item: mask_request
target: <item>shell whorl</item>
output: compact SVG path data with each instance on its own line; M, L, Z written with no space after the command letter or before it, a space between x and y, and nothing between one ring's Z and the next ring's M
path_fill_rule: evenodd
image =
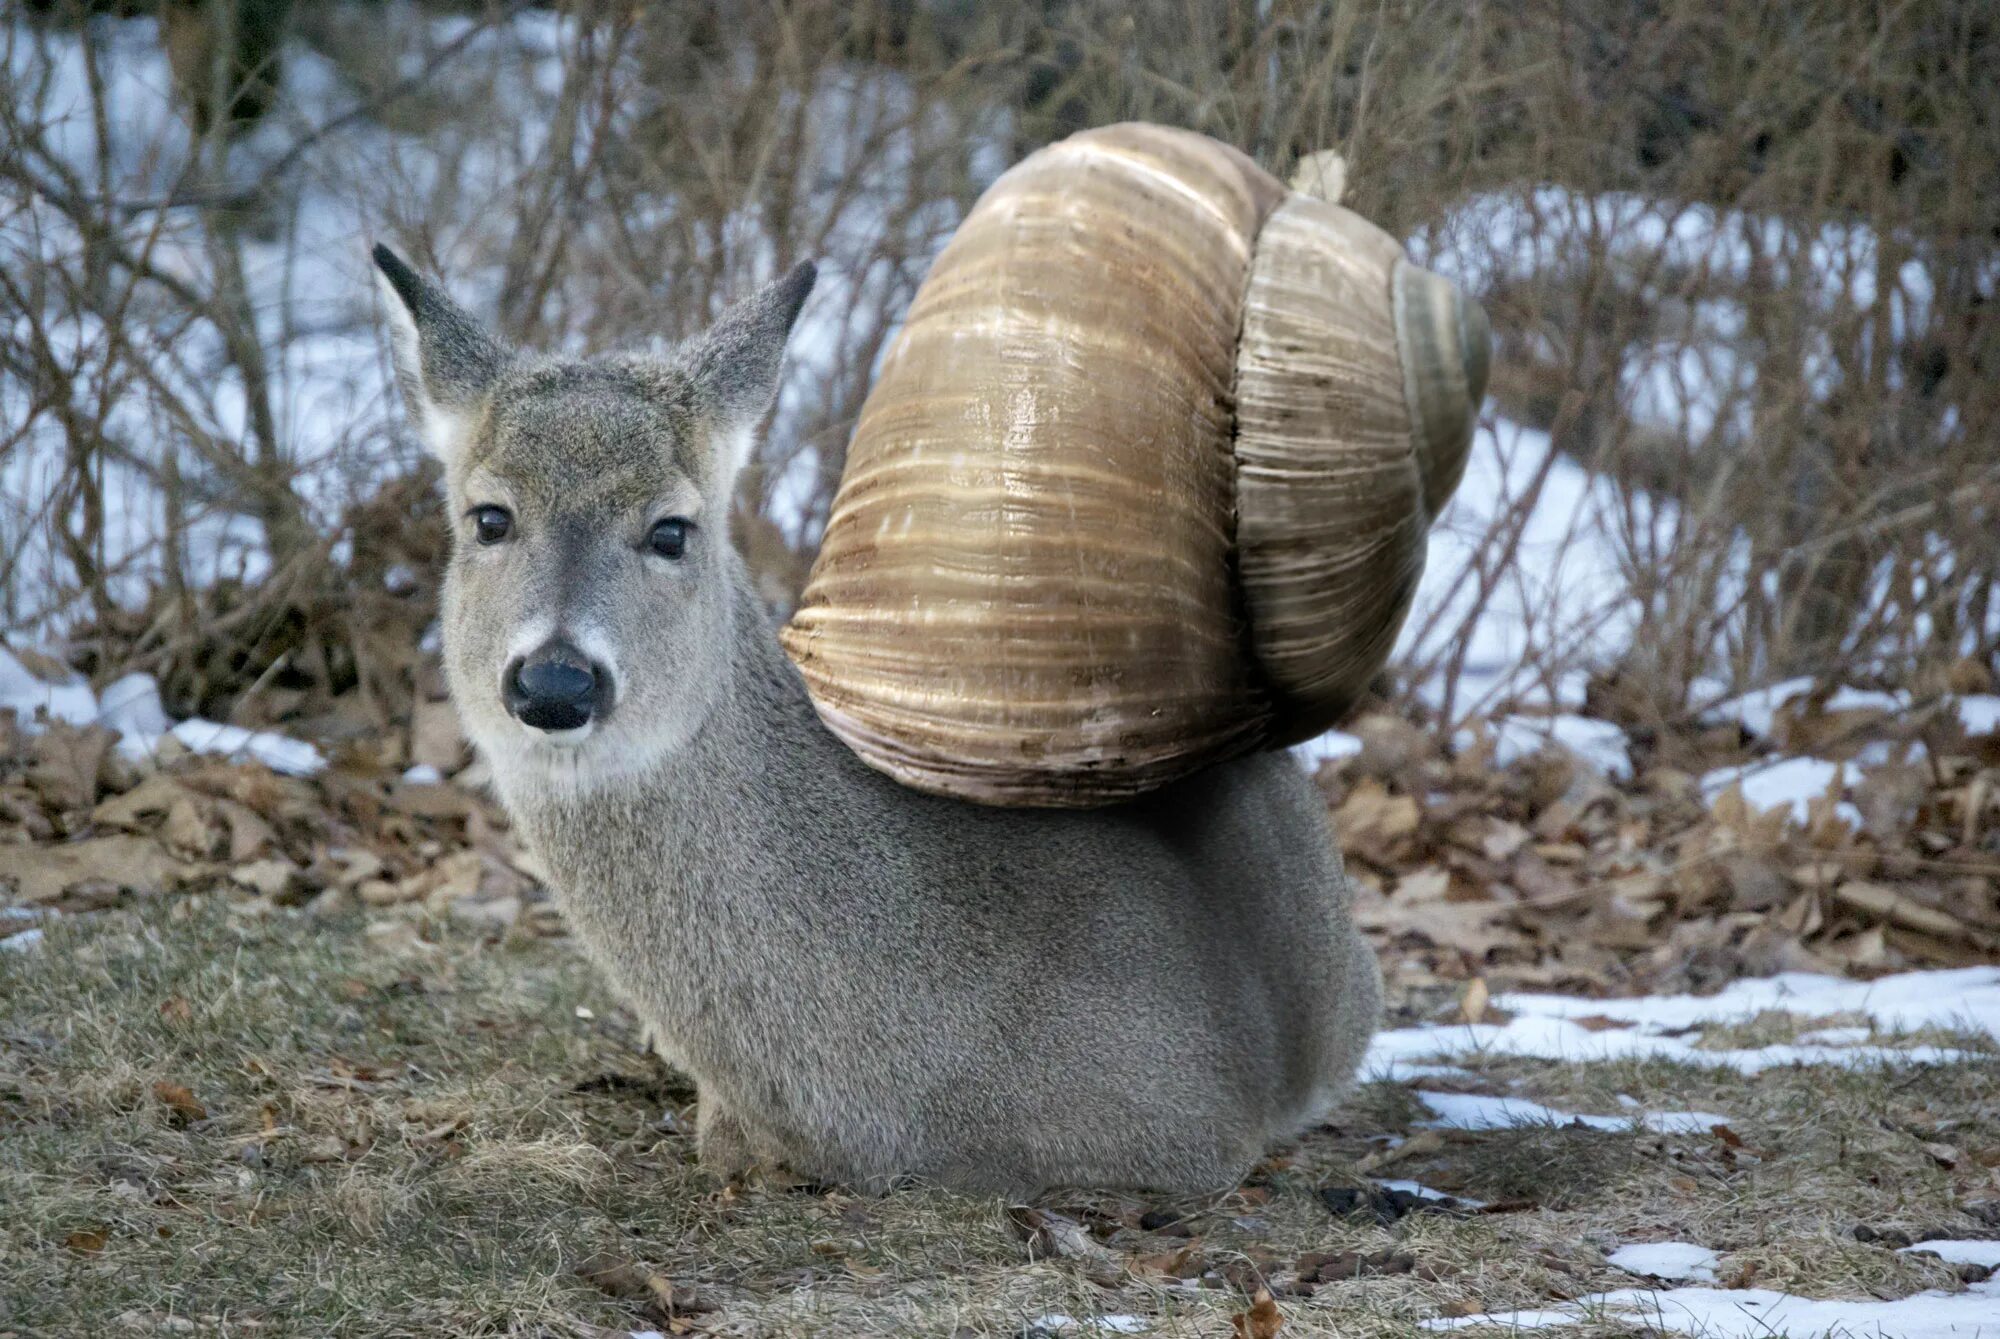
M920 790L1007 806L1090 806L1130 798L1232 754L1309 737L1338 721L1386 661L1422 574L1428 527L1459 479L1486 374L1485 314L1440 278L1407 263L1395 238L1335 202L1346 173L1337 156L1315 156L1307 189L1290 191L1236 150L1195 133L1131 123L1084 132L1029 156L990 187L933 265L862 409L813 573L783 638L825 723L871 765Z
M1392 277L1392 304L1404 375L1404 393L1424 482L1424 508L1434 520L1462 477L1471 436L1484 395L1490 358L1490 327L1483 307L1440 276L1406 261L1398 261Z

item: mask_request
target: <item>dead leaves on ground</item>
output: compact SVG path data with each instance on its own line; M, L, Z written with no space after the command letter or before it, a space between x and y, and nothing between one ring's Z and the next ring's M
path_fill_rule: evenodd
M590 1256L574 1268L575 1275L612 1297L641 1303L640 1309L647 1320L664 1325L669 1333L689 1333L698 1328L694 1318L717 1311L717 1305L692 1288L677 1284L664 1275L638 1262L600 1251Z
M1436 735L1381 712L1348 727L1364 743L1360 753L1322 764L1318 777L1360 893L1355 915L1404 988L1490 986L1620 993L1714 989L1738 977L1795 969L1862 975L1988 961L2000 950L2000 774L1979 741L1931 730L1920 753L1916 735L1929 717L1892 718L1881 711L1832 722L1794 712L1785 737L1846 759L1872 746L1874 766L1848 765L1860 828L1828 798L1802 826L1783 812L1754 813L1737 790L1706 803L1696 780L1703 770L1749 761L1738 732L1694 729L1642 740L1633 777L1613 782L1558 747L1498 767L1484 741L1449 758Z
M255 764L235 764L164 747L156 758L135 764L117 754L111 731L53 722L31 732L0 712L0 897L40 910L87 911L169 893L218 894L238 913L256 915L277 907L306 906L316 914L409 909L481 931L557 933L562 929L534 864L509 837L504 817L491 802L460 786L408 783L394 773L352 765L310 778L281 777Z

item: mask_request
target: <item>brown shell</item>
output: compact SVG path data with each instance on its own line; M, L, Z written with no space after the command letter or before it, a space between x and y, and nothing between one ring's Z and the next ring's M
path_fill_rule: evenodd
M1408 263L1394 238L1347 208L1293 193L1265 221L1253 264L1237 367L1238 430L1235 443L1238 559L1254 648L1275 699L1272 742L1290 743L1319 733L1340 720L1386 661L1422 573L1428 528L1462 473L1477 395L1439 384L1448 371L1460 371L1452 334L1437 327L1464 305L1447 283Z
M1405 368L1398 332L1421 323L1434 362L1465 323L1431 312L1432 289L1394 277L1409 268L1392 240L1345 210L1293 194L1234 149L1190 132L1129 123L1083 133L1033 154L993 184L934 263L864 405L815 567L784 640L827 724L872 765L917 788L1000 805L1082 806L1121 800L1258 744L1309 734L1381 665L1420 568L1425 528L1463 463L1463 442L1420 450L1409 399L1444 384L1428 367ZM1467 411L1428 413L1425 430L1447 439ZM1397 312L1398 283L1411 288L1413 316Z

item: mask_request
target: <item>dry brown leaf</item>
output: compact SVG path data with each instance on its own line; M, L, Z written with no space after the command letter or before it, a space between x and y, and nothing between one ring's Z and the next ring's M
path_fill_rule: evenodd
M1398 902L1413 903L1443 900L1450 888L1450 873L1438 866L1427 866L1402 876L1398 881L1392 895Z
M1205 1261L1201 1237L1192 1237L1176 1250L1136 1256L1131 1260L1131 1270L1142 1277L1167 1278L1190 1278L1199 1276L1204 1269Z
M22 901L53 904L80 885L106 885L116 893L153 894L166 891L194 874L195 868L166 854L151 838L121 834L56 845L34 846L12 850L0 872L0 880L11 880Z
M146 778L130 791L105 799L91 812L94 824L136 832L148 831L152 823L165 815L175 804L192 799L195 794L175 779L163 774L156 774Z
M1395 937L1413 935L1435 946L1463 953L1476 961L1482 961L1499 946L1515 942L1519 937L1504 927L1509 912L1504 906L1445 902L1439 901L1407 906L1392 901L1355 909L1355 920L1364 930Z
M1113 1286L1122 1281L1125 1273L1124 1261L1119 1255L1096 1241L1078 1221L1055 1211L1024 1206L1012 1206L1008 1211L1009 1218L1028 1243L1031 1257L1059 1257L1076 1261L1087 1279L1102 1286Z
M1253 1298L1250 1307L1244 1312L1233 1315L1231 1319L1233 1331L1237 1339L1275 1339L1285 1322L1269 1289L1259 1288Z
M1459 1004L1459 1020L1467 1024L1476 1024L1485 1019L1490 993L1484 977L1474 977L1468 984Z
M154 1098L169 1109L176 1124L190 1124L208 1119L208 1112L188 1087L164 1080L154 1082L152 1093Z
M96 804L115 735L101 726L77 727L63 721L53 721L32 741L26 779L50 807L62 811L89 810Z
M70 1232L63 1240L63 1245L68 1249L80 1254L94 1254L102 1251L109 1238L109 1229L101 1225Z
M1366 1175L1406 1158L1426 1155L1440 1151L1444 1146L1444 1137L1438 1130L1423 1130L1411 1136L1398 1145L1366 1156L1356 1162L1355 1170L1358 1175Z
M1984 947L1989 944L1987 938L1948 913L1922 904L1894 889L1875 883L1853 880L1838 885L1832 893L1836 901L1851 908L1879 917L1897 926L1942 939Z

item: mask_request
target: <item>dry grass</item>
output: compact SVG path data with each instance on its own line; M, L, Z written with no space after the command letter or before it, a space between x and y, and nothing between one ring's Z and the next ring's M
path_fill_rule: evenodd
M1423 1112L1400 1085L1367 1084L1334 1122L1227 1197L1190 1205L1099 1195L1050 1201L1091 1229L1102 1256L1037 1258L1000 1203L918 1188L874 1200L778 1179L723 1186L691 1162L689 1090L634 1049L630 1024L564 941L478 938L421 921L393 921L394 934L287 912L246 918L209 899L184 899L149 910L59 920L36 949L0 957L0 1329L26 1335L104 1334L115 1321L209 1334L592 1334L666 1325L649 1294L618 1295L575 1273L592 1256L639 1264L706 1309L680 1323L721 1334L1018 1334L1043 1315L1141 1314L1164 1335L1224 1334L1260 1276L1280 1286L1305 1251L1407 1254L1408 1272L1369 1272L1281 1299L1288 1335L1407 1335L1423 1317L1549 1302L1631 1283L1602 1259L1620 1241L1683 1239L1722 1250L1724 1279L1827 1296L1891 1296L1957 1284L1950 1268L1856 1238L1855 1226L1920 1235L1992 1235L1964 1206L1994 1194L1996 1067L1772 1072L1754 1080L1661 1063L1567 1066L1487 1058L1460 1087L1529 1097L1565 1110L1616 1111L1621 1093L1654 1108L1727 1112L1742 1149L1717 1138L1546 1128L1448 1133L1441 1147L1380 1170L1480 1199L1528 1201L1519 1211L1474 1216L1332 1217L1318 1189L1356 1183L1354 1163L1412 1131ZM1172 1283L1140 1262L1186 1248L1208 1284ZM1924 1145L1953 1142L1959 1165L1946 1170Z

